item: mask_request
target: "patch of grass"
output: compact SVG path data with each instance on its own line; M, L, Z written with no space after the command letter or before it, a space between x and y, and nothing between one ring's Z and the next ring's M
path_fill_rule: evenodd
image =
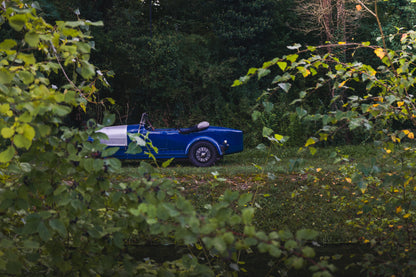
M370 162L371 158L377 154L377 148L372 145L357 145L351 146L320 148L316 154L312 155L308 152L299 152L297 148L281 148L270 151L264 151L256 149L249 149L237 154L227 156L214 166L206 168L197 168L186 162L176 161L166 168L155 168L158 176L175 179L179 184L185 188L184 193L200 209L204 209L204 205L212 203L228 189L252 193L253 197L252 205L257 207L256 218L256 224L258 228L269 232L275 230L288 229L293 231L304 228L310 228L320 231L320 242L329 244L349 242L354 239L354 233L344 222L355 215L356 211L345 209L341 211L333 202L334 197L345 197L345 202L354 197L354 189L349 183L339 177L338 169L344 163L356 162L365 164ZM124 163L123 170L128 174L142 174L136 172L137 162ZM273 156L280 158L278 162Z

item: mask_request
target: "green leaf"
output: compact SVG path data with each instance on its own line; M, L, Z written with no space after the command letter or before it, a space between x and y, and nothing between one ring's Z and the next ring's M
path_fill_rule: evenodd
M255 209L251 207L247 207L249 208L245 208L242 212L242 215L243 223L247 225L251 223L254 216Z
M110 126L114 124L116 117L115 119L115 114L107 113L109 112L104 112L104 117L102 123L105 126Z
M273 130L267 127L263 127L263 131L262 133L263 137L268 137L273 134Z
M238 201L238 205L241 207L245 205L249 202L251 201L253 195L250 193L243 193L245 194L241 194L239 199Z
M68 106L58 105L54 105L52 108L52 112L58 116L62 117L65 116L71 112L71 108L67 107Z
M270 255L276 258L279 258L281 256L282 252L279 248L273 245L270 245L269 252Z
M287 93L290 89L292 85L289 83L280 83L277 85L281 88Z
M113 242L116 247L120 249L123 249L124 247L123 234L119 232L116 232L113 236Z
M104 149L101 154L102 157L107 157L111 156L117 152L120 148L118 147L108 147Z
M301 229L296 232L296 239L299 240L311 240L316 239L319 233L317 231L309 229Z
M298 243L296 241L292 240L287 240L289 241L286 241L284 246L285 248L286 249L290 251L298 247Z
M36 58L35 58L33 53L28 54L19 52L19 54L17 56L18 59L20 59L25 62L25 65L32 65L36 63Z
M99 27L104 26L104 25L103 21L98 21L92 22L88 20L86 20L85 23L87 25L95 26Z
M107 164L110 168L111 170L116 171L120 169L122 165L121 161L115 158L107 158L109 159L105 159L105 164Z
M309 150L311 155L315 155L317 151L317 149L313 147L309 147Z
M306 110L299 107L297 107L296 110L296 112L299 118L302 118L308 114L308 112Z
M31 240L25 240L23 243L24 248L29 249L38 249L40 246L39 242Z
M100 159L93 159L93 168L95 172L98 172L103 169L104 164L104 160Z
M305 246L302 250L302 254L307 258L313 258L315 256L315 252L314 249L308 246Z
M76 44L78 48L78 51L81 53L86 54L90 53L91 49L91 45L87 43L81 42L80 42L76 43Z
M219 237L215 237L212 242L213 247L220 252L224 252L227 248L225 241L221 238Z
M267 76L271 71L269 69L259 68L258 71L258 79L262 79L260 78Z
M223 196L224 201L229 202L231 202L238 199L239 195L239 192L237 191L232 191L227 189L224 194L224 198Z
M291 266L295 269L297 270L302 268L304 264L304 259L300 257L297 257L293 259L292 262Z
M46 225L45 225L43 221L41 221L38 226L37 228L37 232L38 232L41 239L46 242L47 241L51 238L51 234L49 230Z
M20 80L26 85L27 85L31 84L34 80L35 79L33 74L27 71L22 71L17 74Z
M35 136L35 131L33 127L28 124L24 124L22 128L23 128L23 136L30 141L32 141Z
M64 238L67 236L67 231L65 225L60 221L62 220L57 219L53 219L49 221L49 224L52 229L58 232L61 237Z
M255 121L261 116L261 112L256 110L252 113L252 117L253 121Z
M15 148L13 146L9 146L7 149L0 153L0 163L6 163L10 161L11 161L14 156L15 152Z
M14 136L13 141L15 146L19 148L24 148L28 150L30 147L32 143L33 142L24 136L25 135L18 134Z
M64 25L69 27L74 28L82 26L85 26L85 22L80 20L78 21L68 21L64 22Z
M15 47L16 45L17 47L17 42L15 40L9 39L5 39L4 41L0 43L0 49L5 50L9 50Z
M266 101L263 102L264 111L267 113L271 113L273 111L274 105L273 103Z
M27 16L24 14L16 14L9 18L9 24L13 29L17 31L21 31L25 25L27 21Z
M2 84L6 85L10 84L14 77L14 74L11 73L4 68L1 68L0 71L0 84Z
M26 33L24 38L27 43L28 43L30 47L37 47L38 44L40 39L39 35L34 31L33 30Z
M89 79L95 76L95 67L91 64L88 62L83 60L82 62L81 60L81 66L77 68L77 71L83 78L88 80Z
M134 154L141 153L143 151L139 144L137 144L137 143L133 141L129 143L127 151L124 153L129 154Z

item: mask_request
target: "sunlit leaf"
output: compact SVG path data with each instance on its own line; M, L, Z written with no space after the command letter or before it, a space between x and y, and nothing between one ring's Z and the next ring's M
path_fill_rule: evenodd
M290 89L292 85L289 83L280 83L277 85L281 88L287 93Z
M374 53L381 59L383 59L386 54L384 50L382 48L378 48L374 50Z
M277 64L282 71L286 71L285 70L287 67L287 63L285 62L278 62Z
M316 142L315 138L311 138L313 137L309 138L305 144L305 147L307 147L316 143Z
M292 50L296 50L300 48L301 46L301 44L297 43L291 46L287 46L288 49Z
M13 128L7 127L5 127L1 129L1 133L2 137L8 139L6 138L10 138L14 135L15 131Z

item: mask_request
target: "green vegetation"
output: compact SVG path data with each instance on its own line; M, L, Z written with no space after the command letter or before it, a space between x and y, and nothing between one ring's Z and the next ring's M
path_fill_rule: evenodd
M250 65L271 53L265 50L276 37L276 28L297 19L293 11L276 15L284 1L226 1L220 6L211 1L159 1L152 6L156 20L149 35L144 14L149 2L114 1L114 6L104 1L83 2L92 12L112 14L103 32L101 21L80 20L80 11L76 9L72 19L48 24L43 16L53 18L77 1L68 1L58 8L49 0L42 11L36 2L13 0L3 2L0 8L2 35L0 49L0 275L77 276L235 276L245 271L244 261L258 254L267 256L270 276L304 268L312 276L329 276L335 274L335 255L318 257L317 245L353 243L365 252L355 258L355 265L370 276L407 276L415 274L416 181L414 135L416 123L414 84L416 31L397 28L390 36L383 33L382 22L392 17L391 26L402 19L389 13L389 9L397 8L406 14L410 24L414 14L408 1L385 1L383 18L378 15L377 0L374 9L358 0L354 12L365 11L372 15L366 28L377 22L381 39L374 42L333 41L319 46L292 45L277 53L281 55L257 67ZM123 164L110 156L115 152L98 143L102 135L95 129L114 124L115 120L127 122L131 110L152 106L166 124L176 121L180 123L209 115L218 122L247 128L248 145L259 145L222 161L215 167L199 169L184 166L156 167L144 162ZM182 249L181 255L156 262L156 256L143 259L143 245L172 244ZM103 70L113 64L121 76L115 87L126 93L116 95L118 102L109 97L109 80L115 72ZM349 38L341 21L324 31L327 38ZM82 130L72 121L89 115L97 119L89 119ZM233 83L228 81L243 68L249 68L248 73ZM329 2L330 11L346 11L345 7ZM171 102L172 97L180 97L184 106ZM103 57L93 62L94 48ZM94 44L91 34L101 34ZM242 24L240 29L229 29L237 23ZM175 121L162 113L175 114ZM97 158L98 151L104 159Z

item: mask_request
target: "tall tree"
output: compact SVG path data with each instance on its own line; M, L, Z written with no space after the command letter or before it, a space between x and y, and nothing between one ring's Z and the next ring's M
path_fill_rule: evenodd
M299 17L299 24L293 27L305 33L310 33L318 35L323 41L328 41L332 42L337 41L345 41L351 38L354 32L358 27L360 21L365 14L361 12L361 8L355 0L295 0L297 4L295 10ZM368 2L371 0L367 0L364 2Z

